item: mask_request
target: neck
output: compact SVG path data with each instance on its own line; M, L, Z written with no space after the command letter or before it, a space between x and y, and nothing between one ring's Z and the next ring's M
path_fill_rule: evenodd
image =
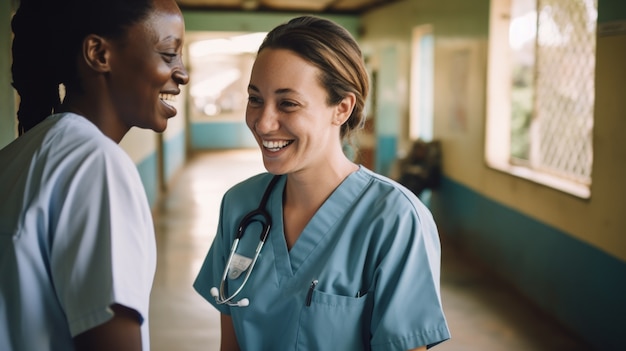
M320 171L308 172L304 171L288 174L284 197L284 205L311 210L317 210L337 187L352 173L358 170L358 165L346 159L333 167L326 165L320 173Z
M105 135L118 144L128 131L130 129L115 123L116 119L112 118L112 114L103 109L100 104L85 97L78 97L78 98L68 95L64 100L60 108L60 112L71 112L82 116L93 123Z

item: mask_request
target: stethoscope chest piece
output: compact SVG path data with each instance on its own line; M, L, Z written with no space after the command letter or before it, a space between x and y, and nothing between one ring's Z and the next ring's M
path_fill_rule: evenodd
M254 259L239 254L234 252L232 259L231 264L228 271L228 278L231 280L237 279L239 276L249 268L253 260Z

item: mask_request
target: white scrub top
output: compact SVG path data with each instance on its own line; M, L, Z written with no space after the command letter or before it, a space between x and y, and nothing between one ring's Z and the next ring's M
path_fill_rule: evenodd
M149 350L148 310L150 293L156 265L156 249L153 223L146 195L135 164L121 148L84 117L69 112L50 116L0 151L0 312L0 351L38 350L74 350L72 338L111 319L113 314L109 306L116 303L136 310L144 320L141 326L143 349Z
M249 298L249 307L232 307L217 304L209 292L212 287L218 287L240 219L257 207L272 175L264 174L253 177L231 188L223 198L217 234L194 284L195 289L222 313L231 315L240 347L245 350L406 350L425 345L431 346L451 338L440 300L440 244L437 229L430 213L414 194L391 180L360 167L335 190L307 225L292 248L288 251L283 231L282 204L285 176L278 182L266 205L273 222L268 239L245 287L234 301ZM260 225L253 222L244 233L237 253L251 258L259 241ZM244 273L237 278L228 280L228 296L240 286Z

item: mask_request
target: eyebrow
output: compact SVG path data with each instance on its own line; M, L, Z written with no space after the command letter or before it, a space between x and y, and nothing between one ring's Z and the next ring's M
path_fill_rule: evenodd
M181 45L182 43L182 39L178 37L171 35L168 36L160 40L162 42L168 42L172 41L176 43L177 45Z
M292 89L288 88L280 88L282 89L278 89L273 93L277 94L281 94L292 93L300 95L298 92ZM248 87L249 90L252 90L256 92L260 92L260 91L255 85L251 84L249 84Z

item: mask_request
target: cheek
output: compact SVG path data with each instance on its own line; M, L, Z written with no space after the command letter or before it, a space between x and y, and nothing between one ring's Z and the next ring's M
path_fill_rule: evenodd
M172 69L168 66L164 64L157 64L150 66L153 68L150 74L151 74L154 80L154 86L161 86L165 85L167 81L171 78L172 74Z
M145 57L132 68L132 74L139 76L139 85L143 82L146 86L162 86L169 80L172 74L172 68L159 57L155 57L154 55L150 55L149 58Z

